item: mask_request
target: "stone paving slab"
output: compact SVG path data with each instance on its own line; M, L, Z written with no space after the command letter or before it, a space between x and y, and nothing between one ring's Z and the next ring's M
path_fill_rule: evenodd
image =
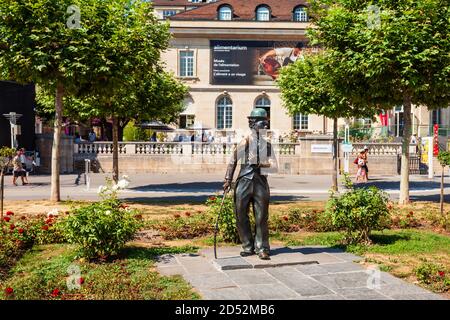
M204 299L225 300L264 300L268 299L325 300L446 300L441 296L430 292L417 286L408 283L385 272L369 270L355 262L363 258L336 249L322 246L284 247L273 247L271 251L272 265L253 256L243 258L239 256L240 246L218 248L218 260L214 259L213 249L201 249L198 254L169 254L158 257L156 265L159 272L164 275L180 275L194 287ZM276 264L290 262L303 263L315 263L306 265L282 266ZM378 274L379 278L376 284L372 282L374 274ZM228 266L229 270L224 270L223 266Z
M245 257L241 257L239 254L241 250L240 247L232 247L228 248L219 248L220 252L217 260L213 260L216 267L220 270L253 269L262 269L272 267L276 267L296 265L305 265L322 263L327 262L340 262L344 261L329 255L319 255L316 250L311 254L305 254L300 250L284 247L273 247L271 250L271 260L261 260L255 255ZM205 249L200 251L200 254L210 259L214 258L213 249Z

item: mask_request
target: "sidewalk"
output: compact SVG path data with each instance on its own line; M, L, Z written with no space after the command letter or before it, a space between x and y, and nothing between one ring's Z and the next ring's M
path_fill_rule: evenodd
M131 182L129 188L121 193L122 198L133 200L176 201L203 202L206 197L217 192L221 192L223 180L223 175L211 174L196 175L186 174L143 174L129 176ZM324 200L328 198L331 181L331 175L274 175L269 177L269 182L271 189L271 200L276 201L309 200ZM84 183L84 177L75 175L61 175L61 190L62 200L98 200L97 189L106 182L104 178L111 175L99 174L91 174L91 182L89 191ZM50 176L29 176L30 186L13 186L10 180L12 176L5 176L5 198L9 200L44 200L49 198L50 192ZM429 179L425 176L411 175L410 192L412 199L419 200L438 201L440 192L440 178ZM399 176L373 176L366 186L374 185L388 192L392 199L397 199L399 192ZM450 186L450 182L445 184L446 189Z
M212 249L203 249L197 254L164 255L159 257L157 265L158 272L164 275L181 275L199 292L203 299L212 300L265 300L269 299L286 300L434 300L444 300L441 296L430 292L417 286L409 284L385 272L378 271L374 269L367 269L355 262L363 258L336 249L319 246L297 247L274 247L271 251L271 262L263 262L254 256L248 257L244 259L239 256L240 247L218 247L218 260L215 260ZM226 264L234 267L223 270L220 266ZM274 265L273 261L278 261L278 266ZM232 263L225 261L235 259Z

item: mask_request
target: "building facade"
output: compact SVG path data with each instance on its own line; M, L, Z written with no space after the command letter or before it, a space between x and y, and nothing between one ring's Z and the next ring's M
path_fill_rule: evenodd
M308 46L306 31L310 24L308 14L308 2L301 0L153 0L154 8L160 19L168 19L173 37L170 48L162 56L167 68L190 87L190 94L185 100L185 111L180 115L179 128L187 128L201 126L225 132L233 132L247 127L247 116L254 107L261 107L266 109L270 117L270 129L280 135L286 135L294 130L301 134L331 134L333 121L322 116L302 114L289 115L282 104L280 91L275 82L280 67L293 62L306 51L315 49ZM419 106L412 109L413 132L419 136L427 136L431 134L433 125L438 123L441 135L449 135L450 113L448 108L431 111ZM357 115L351 120L339 119L339 126L356 121L362 123L362 127L375 128L374 135L388 134L395 137L401 137L403 126L403 111L401 106L393 106L384 119L380 116L370 119L358 119ZM300 42L302 49L295 50Z

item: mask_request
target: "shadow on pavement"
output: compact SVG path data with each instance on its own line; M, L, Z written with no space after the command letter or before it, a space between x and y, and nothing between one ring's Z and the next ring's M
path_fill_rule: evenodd
M223 183L221 182L188 182L186 183L178 183L156 184L142 185L140 186L129 188L129 190L140 191L145 191L168 192L209 192L212 190L221 190Z
M169 204L196 204L205 203L208 197L207 195L202 195L196 196L192 195L180 196L167 195L167 196L142 197L130 197L120 198L123 200L130 203L146 203ZM279 196L271 196L270 200L274 202L279 201L285 202L286 201L294 201L305 200L309 197L301 196L287 196L281 195ZM213 193L210 194L213 195Z
M354 184L355 188L375 186L381 189L388 189L390 190L395 189L399 190L400 186L400 181L382 181L373 179L375 180L370 180L366 183L362 183ZM440 188L440 182L432 181L410 181L410 190L417 189L435 189ZM444 188L450 187L450 183L444 183Z

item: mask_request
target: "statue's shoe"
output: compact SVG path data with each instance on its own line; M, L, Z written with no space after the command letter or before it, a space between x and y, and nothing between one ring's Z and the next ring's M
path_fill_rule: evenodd
M240 256L243 257L251 256L255 254L255 252L253 251L249 252L247 251L242 251L241 253L240 251Z
M269 260L271 259L268 253L266 252L260 252L259 254L258 252L258 257L262 260Z

